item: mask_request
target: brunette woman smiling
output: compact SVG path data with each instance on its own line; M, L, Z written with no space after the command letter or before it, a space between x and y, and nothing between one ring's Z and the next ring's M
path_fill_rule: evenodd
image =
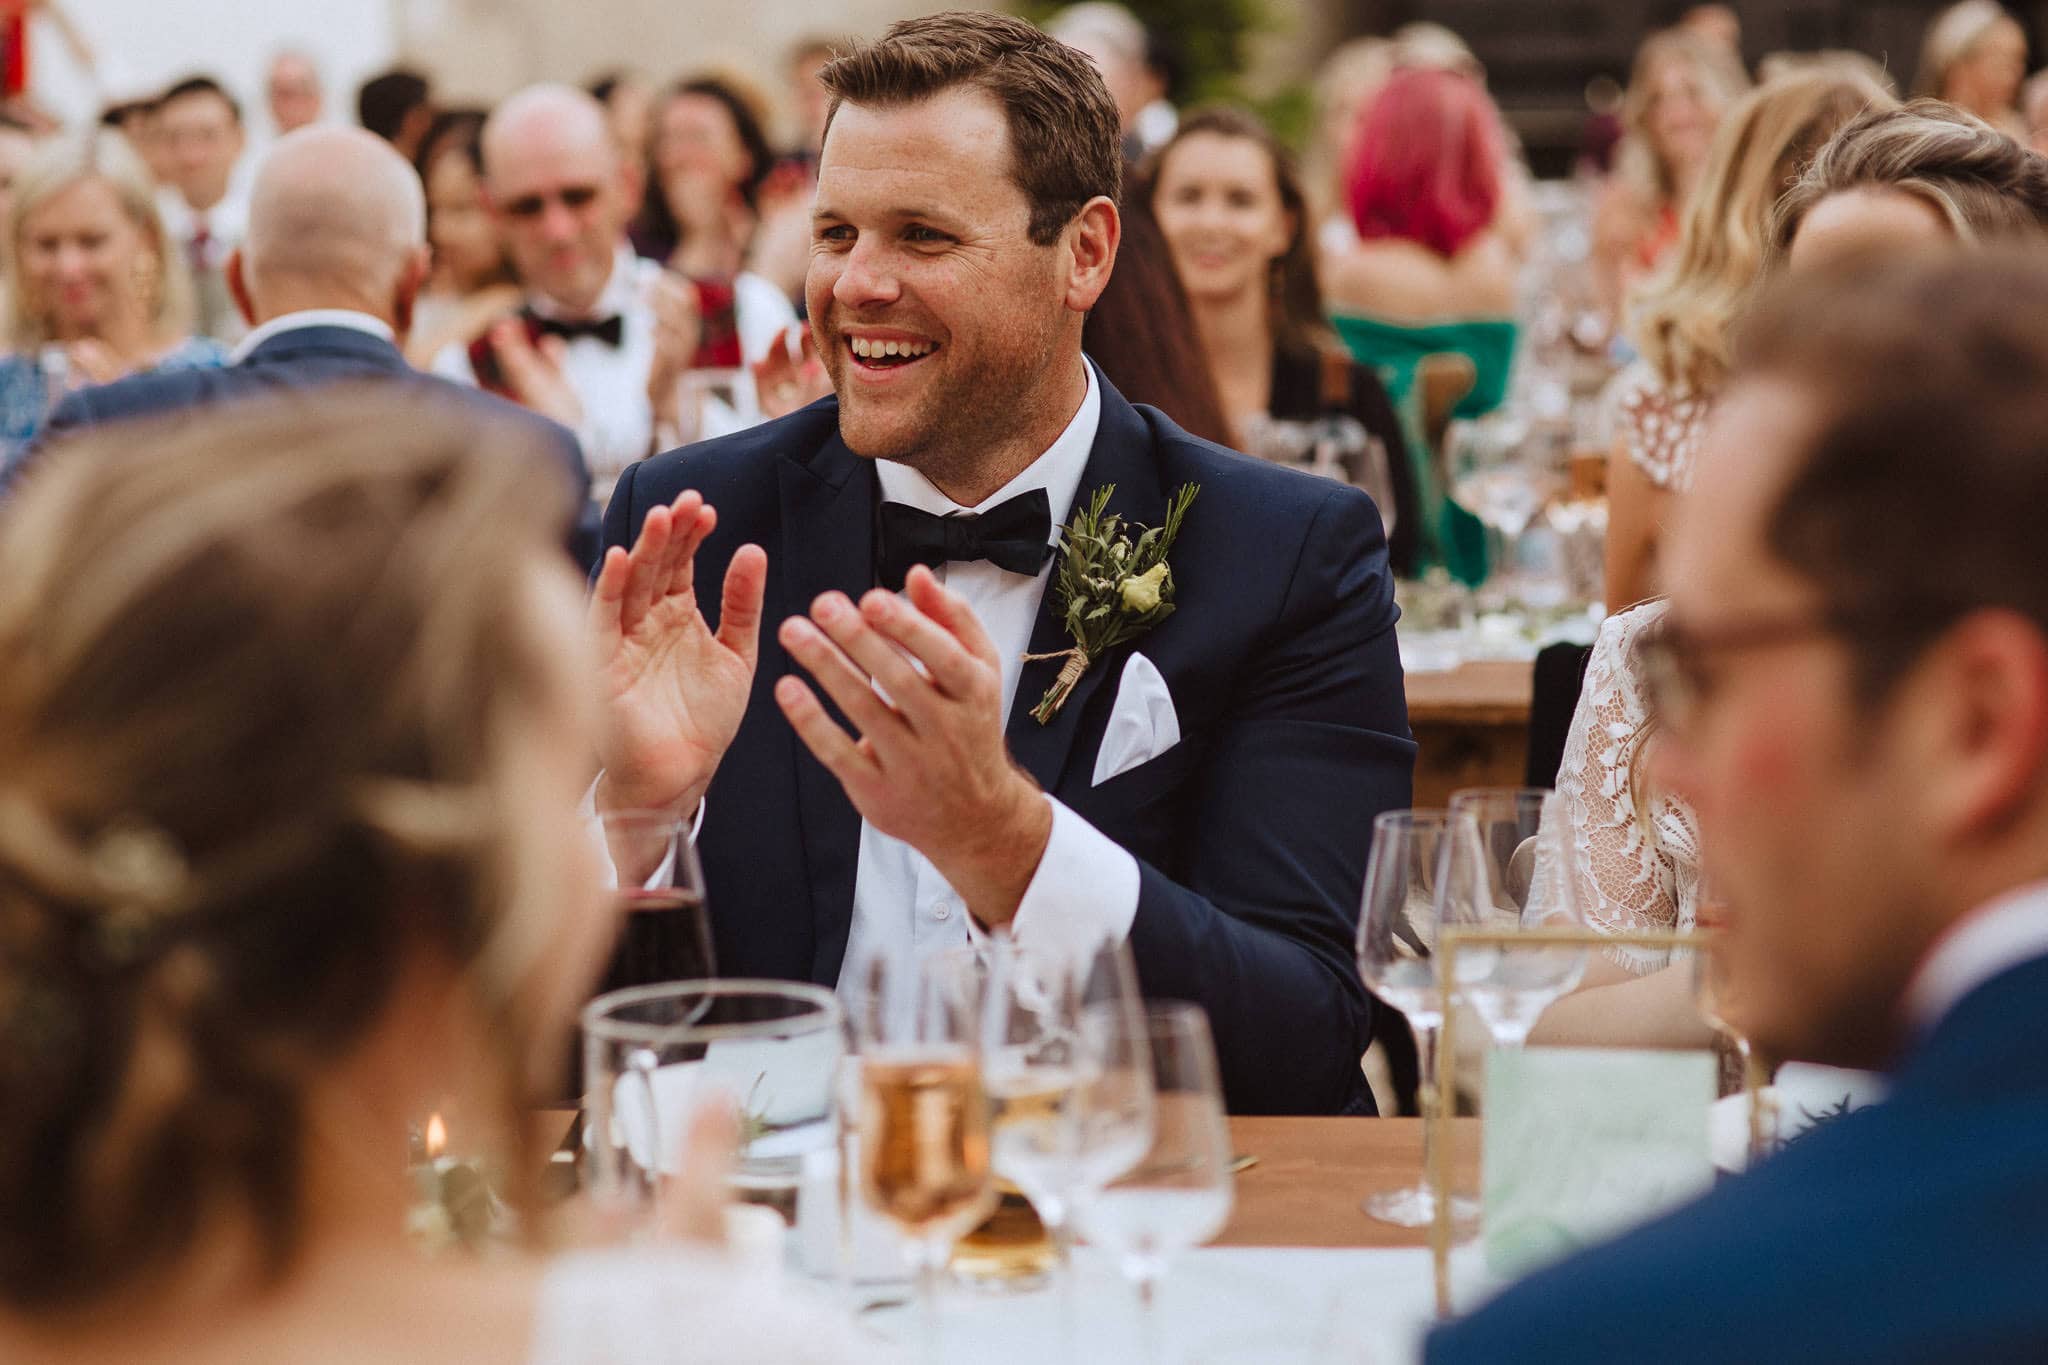
M1373 493L1389 528L1391 556L1398 573L1412 564L1415 524L1413 492L1401 424L1376 374L1341 352L1324 323L1303 191L1291 155L1255 117L1231 108L1211 108L1189 114L1156 158L1147 194L1188 298L1198 337L1240 450L1271 457L1294 453L1286 447L1335 438L1340 449L1335 473Z

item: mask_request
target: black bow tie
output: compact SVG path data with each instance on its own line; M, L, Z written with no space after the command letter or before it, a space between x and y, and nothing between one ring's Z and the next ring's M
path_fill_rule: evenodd
M935 568L946 562L985 560L1011 572L1035 577L1052 553L1049 497L1043 488L1020 494L983 513L939 516L905 504L882 502L878 511L877 564L882 586L899 591L910 568L918 563Z
M581 337L592 337L613 348L619 347L623 340L623 318L618 315L592 320L567 320L528 313L537 334L557 336L568 342Z

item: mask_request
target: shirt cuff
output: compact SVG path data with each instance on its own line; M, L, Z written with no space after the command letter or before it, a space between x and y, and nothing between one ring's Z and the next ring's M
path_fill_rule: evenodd
M1120 943L1128 936L1138 906L1141 877L1135 857L1058 800L1047 795L1053 818L1049 840L1010 927L1018 945L1075 959L1107 942ZM979 944L987 936L971 915L967 917L971 936Z
M618 884L618 874L604 837L602 825L595 808L595 794L602 774L587 788L580 804L580 812L601 855L608 874L607 886L615 889ZM657 890L672 884L677 865L678 844L672 843L660 864L642 884L642 889ZM686 836L691 846L695 847L703 825L708 802L701 798Z

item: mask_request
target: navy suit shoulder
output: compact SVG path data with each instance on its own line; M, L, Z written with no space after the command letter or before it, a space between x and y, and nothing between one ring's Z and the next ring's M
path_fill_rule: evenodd
M263 343L237 363L225 367L144 373L71 392L56 407L36 443L23 453L16 470L27 468L50 448L79 433L106 424L203 409L217 403L351 383L399 383L464 406L484 420L510 424L527 432L562 464L580 499L587 499L591 478L578 440L565 426L501 397L415 370L392 342L355 328L315 325L283 332ZM594 547L595 525L580 528L574 548L586 564Z
M2048 1263L2048 1165L2040 1158L2040 1134L2048 1125L2048 1062L2037 1042L2048 1022L2048 959L2038 959L1981 986L1952 1011L1900 1073L1890 1100L1820 1126L1744 1177L1732 1178L1684 1209L1524 1280L1469 1317L1433 1333L1426 1356L1431 1364L1655 1359L1663 1365L1775 1359L1879 1365L1935 1360L2032 1361L2048 1360L2048 1297L2040 1292L2040 1272Z

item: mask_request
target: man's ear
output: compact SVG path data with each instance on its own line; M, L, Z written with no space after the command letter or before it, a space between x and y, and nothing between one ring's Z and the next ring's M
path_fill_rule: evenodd
M225 281L231 298L244 322L252 328L258 325L255 306L245 280L245 259L242 249L238 247L231 252L225 267Z
M2024 822L2042 800L2048 764L2048 637L2022 615L2008 610L1981 609L1960 622L1934 652L1930 675L1920 681L1930 694L1939 694L1943 704L1922 709L1932 719L1923 734L1925 816L1959 841L1975 842Z
M423 244L412 252L399 274L391 303L393 327L397 342L403 347L412 327L417 299L431 271L431 249Z
M1107 197L1097 196L1086 204L1066 230L1068 265L1066 305L1073 310L1082 314L1093 308L1110 279L1121 238L1121 218L1115 203Z

